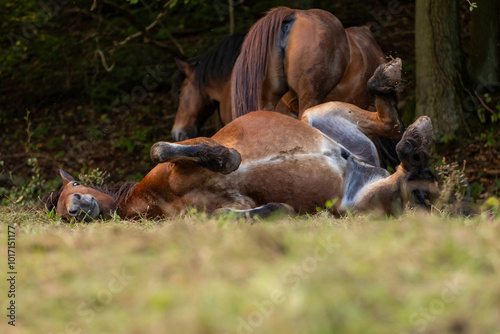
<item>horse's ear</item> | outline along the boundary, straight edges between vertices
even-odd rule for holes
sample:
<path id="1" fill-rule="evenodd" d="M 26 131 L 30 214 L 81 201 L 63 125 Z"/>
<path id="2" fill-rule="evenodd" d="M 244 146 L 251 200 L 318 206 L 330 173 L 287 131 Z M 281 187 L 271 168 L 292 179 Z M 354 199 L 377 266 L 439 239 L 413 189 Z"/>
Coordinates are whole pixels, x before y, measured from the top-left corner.
<path id="1" fill-rule="evenodd" d="M 181 71 L 186 73 L 189 68 L 189 64 L 181 59 L 175 58 L 175 62 L 178 67 Z"/>
<path id="2" fill-rule="evenodd" d="M 63 182 L 63 186 L 64 186 L 71 181 L 75 181 L 75 180 L 71 175 L 64 171 L 64 170 L 61 169 L 59 170 L 61 178 Z"/>

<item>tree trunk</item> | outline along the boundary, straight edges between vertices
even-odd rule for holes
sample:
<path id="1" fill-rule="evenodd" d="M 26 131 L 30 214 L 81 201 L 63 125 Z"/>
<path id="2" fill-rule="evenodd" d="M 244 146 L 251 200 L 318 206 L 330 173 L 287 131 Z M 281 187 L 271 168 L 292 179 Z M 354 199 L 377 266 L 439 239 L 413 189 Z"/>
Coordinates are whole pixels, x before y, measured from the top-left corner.
<path id="1" fill-rule="evenodd" d="M 499 14 L 500 6 L 498 0 L 482 0 L 478 2 L 478 7 L 472 11 L 471 43 L 470 66 L 470 74 L 479 88 L 487 88 L 483 86 L 499 82 L 499 45 L 500 41 L 499 30 Z"/>
<path id="2" fill-rule="evenodd" d="M 448 140 L 455 137 L 459 131 L 468 130 L 462 105 L 464 98 L 464 91 L 462 85 L 462 53 L 460 43 L 459 16 L 458 1 L 452 0 L 416 0 L 415 33 L 416 65 L 416 116 L 427 115 L 432 119 L 434 130 L 434 139 L 438 142 Z"/>

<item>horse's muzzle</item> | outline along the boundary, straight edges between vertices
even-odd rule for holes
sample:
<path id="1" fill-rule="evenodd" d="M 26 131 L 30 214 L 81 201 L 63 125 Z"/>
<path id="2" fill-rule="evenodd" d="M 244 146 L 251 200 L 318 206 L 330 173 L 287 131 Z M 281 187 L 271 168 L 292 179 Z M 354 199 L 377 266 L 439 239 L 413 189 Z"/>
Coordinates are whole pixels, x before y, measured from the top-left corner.
<path id="1" fill-rule="evenodd" d="M 95 218 L 99 215 L 100 211 L 99 205 L 95 199 L 90 195 L 84 195 L 76 193 L 70 197 L 66 206 L 67 211 L 70 216 L 76 218 L 80 220 L 89 221 Z"/>
<path id="2" fill-rule="evenodd" d="M 176 142 L 183 141 L 188 139 L 195 138 L 198 134 L 198 130 L 195 126 L 188 129 L 178 128 L 173 128 L 171 132 L 172 137 Z"/>

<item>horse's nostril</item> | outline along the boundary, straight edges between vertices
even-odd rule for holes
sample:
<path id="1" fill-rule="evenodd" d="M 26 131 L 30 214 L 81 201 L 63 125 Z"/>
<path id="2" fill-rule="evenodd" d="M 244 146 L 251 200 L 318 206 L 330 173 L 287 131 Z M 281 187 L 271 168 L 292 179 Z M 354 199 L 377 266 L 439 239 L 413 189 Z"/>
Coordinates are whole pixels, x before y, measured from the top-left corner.
<path id="1" fill-rule="evenodd" d="M 75 199 L 80 200 L 81 199 L 81 195 L 77 193 L 73 195 Z"/>

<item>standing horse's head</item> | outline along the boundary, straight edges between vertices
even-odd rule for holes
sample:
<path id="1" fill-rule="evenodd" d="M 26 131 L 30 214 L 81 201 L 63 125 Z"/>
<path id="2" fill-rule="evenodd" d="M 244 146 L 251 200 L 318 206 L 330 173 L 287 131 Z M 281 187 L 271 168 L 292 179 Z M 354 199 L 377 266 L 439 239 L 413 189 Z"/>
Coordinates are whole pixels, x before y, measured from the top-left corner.
<path id="1" fill-rule="evenodd" d="M 56 210 L 57 214 L 63 218 L 69 219 L 74 218 L 78 220 L 89 221 L 100 216 L 104 218 L 110 218 L 116 210 L 117 206 L 116 200 L 111 196 L 99 190 L 82 185 L 70 175 L 61 169 L 60 172 L 61 178 L 63 182 L 63 187 L 57 201 Z"/>
<path id="2" fill-rule="evenodd" d="M 178 95 L 179 101 L 178 109 L 172 131 L 172 136 L 175 141 L 180 141 L 196 137 L 202 125 L 216 109 L 217 104 L 209 98 L 196 76 L 196 61 L 186 62 L 176 59 L 176 62 L 179 69 L 174 78 L 173 90 L 174 94 Z"/>

